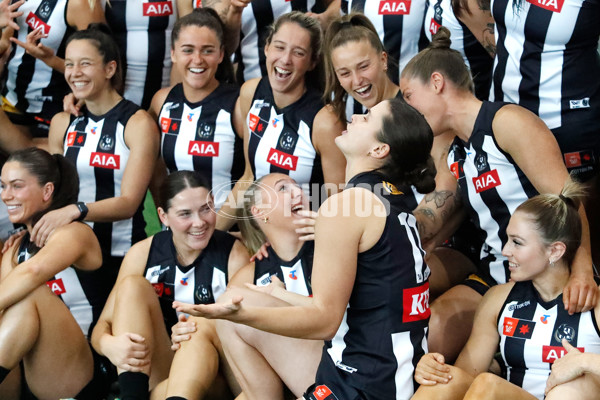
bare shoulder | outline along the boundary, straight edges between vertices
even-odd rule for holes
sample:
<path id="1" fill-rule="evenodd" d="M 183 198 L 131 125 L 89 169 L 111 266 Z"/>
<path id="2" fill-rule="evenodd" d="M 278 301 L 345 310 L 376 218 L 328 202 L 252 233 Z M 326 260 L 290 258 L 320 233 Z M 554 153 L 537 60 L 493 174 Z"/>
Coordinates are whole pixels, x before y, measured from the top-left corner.
<path id="1" fill-rule="evenodd" d="M 173 88 L 175 86 L 166 87 L 161 89 L 156 92 L 152 99 L 152 100 L 149 112 L 155 116 L 159 116 L 158 115 L 169 93 Z"/>
<path id="2" fill-rule="evenodd" d="M 262 78 L 254 78 L 247 81 L 241 86 L 240 91 L 240 98 L 251 100 L 254 95 L 254 94 L 259 83 Z"/>
<path id="3" fill-rule="evenodd" d="M 483 297 L 482 301 L 479 306 L 477 312 L 479 314 L 483 314 L 490 315 L 494 316 L 494 320 L 496 320 L 499 314 L 502 305 L 508 296 L 510 292 L 514 286 L 514 282 L 508 282 L 508 283 L 492 286 L 486 293 Z"/>

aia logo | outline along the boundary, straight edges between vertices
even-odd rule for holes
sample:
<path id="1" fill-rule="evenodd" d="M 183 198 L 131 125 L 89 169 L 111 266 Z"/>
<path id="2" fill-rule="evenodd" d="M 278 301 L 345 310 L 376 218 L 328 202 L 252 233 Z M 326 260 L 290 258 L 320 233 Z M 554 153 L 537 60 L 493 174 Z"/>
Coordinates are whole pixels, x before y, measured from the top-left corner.
<path id="1" fill-rule="evenodd" d="M 565 348 L 561 346 L 543 346 L 542 353 L 542 361 L 546 363 L 553 363 L 568 353 Z M 578 347 L 579 351 L 583 352 L 586 350 L 582 347 Z"/>
<path id="2" fill-rule="evenodd" d="M 55 295 L 61 295 L 67 292 L 66 291 L 62 278 L 58 278 L 60 279 L 53 280 L 46 282 L 46 284 Z"/>
<path id="3" fill-rule="evenodd" d="M 50 30 L 51 26 L 47 24 L 43 21 L 35 14 L 32 12 L 30 12 L 27 17 L 26 20 L 27 25 L 33 30 L 40 28 L 42 34 L 48 34 Z"/>
<path id="4" fill-rule="evenodd" d="M 432 18 L 429 26 L 429 30 L 431 34 L 431 35 L 435 35 L 441 26 L 434 18 Z"/>
<path id="5" fill-rule="evenodd" d="M 560 13 L 562 9 L 564 2 L 564 0 L 526 0 L 530 3 L 534 5 L 545 9 L 553 12 L 557 12 Z"/>
<path id="6" fill-rule="evenodd" d="M 427 282 L 421 286 L 405 289 L 403 291 L 403 322 L 410 322 L 423 320 L 429 318 L 430 314 L 431 314 L 429 306 L 429 283 Z"/>
<path id="7" fill-rule="evenodd" d="M 194 141 L 190 141 L 188 147 L 188 154 L 195 156 L 210 157 L 218 157 L 219 153 L 219 143 L 217 142 Z"/>
<path id="8" fill-rule="evenodd" d="M 298 157 L 296 156 L 285 153 L 273 148 L 271 148 L 268 154 L 267 162 L 271 164 L 284 169 L 291 170 L 295 171 L 297 167 Z"/>
<path id="9" fill-rule="evenodd" d="M 189 278 L 187 277 L 185 277 L 181 279 L 180 282 L 181 285 L 186 286 L 188 285 L 188 280 Z"/>
<path id="10" fill-rule="evenodd" d="M 410 14 L 411 0 L 381 0 L 379 6 L 379 15 L 406 15 Z"/>
<path id="11" fill-rule="evenodd" d="M 294 274 L 296 274 L 296 270 L 292 270 L 289 274 L 289 277 L 294 280 L 296 280 L 299 278 Z"/>
<path id="12" fill-rule="evenodd" d="M 149 2 L 143 4 L 143 16 L 152 17 L 167 16 L 173 14 L 173 7 L 171 1 L 163 1 L 161 2 Z"/>
<path id="13" fill-rule="evenodd" d="M 473 184 L 477 194 L 487 190 L 501 185 L 501 182 L 499 178 L 498 173 L 496 169 L 495 169 L 473 178 Z"/>
<path id="14" fill-rule="evenodd" d="M 90 166 L 108 169 L 113 169 L 115 170 L 120 169 L 120 156 L 113 154 L 96 152 L 92 152 L 90 158 Z"/>
<path id="15" fill-rule="evenodd" d="M 540 317 L 540 321 L 544 324 L 547 324 L 548 322 L 548 318 L 551 316 L 549 315 L 544 315 Z"/>

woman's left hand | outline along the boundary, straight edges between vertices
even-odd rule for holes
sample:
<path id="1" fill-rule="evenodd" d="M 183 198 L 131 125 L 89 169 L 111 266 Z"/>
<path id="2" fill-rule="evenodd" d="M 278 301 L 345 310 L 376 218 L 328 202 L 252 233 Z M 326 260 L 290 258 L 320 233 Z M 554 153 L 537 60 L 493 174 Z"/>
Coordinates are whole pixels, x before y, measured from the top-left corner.
<path id="1" fill-rule="evenodd" d="M 27 53 L 32 56 L 45 62 L 49 59 L 54 56 L 54 50 L 47 46 L 44 45 L 39 41 L 43 38 L 47 38 L 48 34 L 43 33 L 42 28 L 38 27 L 27 35 L 26 42 L 22 42 L 15 38 L 11 36 L 10 40 L 14 43 L 24 48 Z"/>
<path id="2" fill-rule="evenodd" d="M 230 317 L 238 313 L 242 307 L 241 303 L 243 299 L 242 296 L 235 296 L 226 303 L 200 304 L 191 304 L 174 301 L 173 304 L 173 308 L 180 313 L 184 313 L 198 317 L 203 317 L 209 319 L 230 319 Z"/>
<path id="3" fill-rule="evenodd" d="M 22 11 L 17 11 L 20 6 L 24 4 L 25 0 L 20 0 L 12 4 L 10 0 L 2 0 L 0 3 L 0 29 L 3 29 L 7 26 L 9 26 L 15 30 L 20 30 L 19 26 L 14 19 L 24 14 Z"/>
<path id="4" fill-rule="evenodd" d="M 299 227 L 295 229 L 296 233 L 301 235 L 299 238 L 300 240 L 305 241 L 314 240 L 315 224 L 318 213 L 313 211 L 307 210 L 301 210 L 296 213 L 302 216 L 305 218 L 293 220 L 293 224 Z"/>
<path id="5" fill-rule="evenodd" d="M 582 367 L 581 358 L 582 352 L 572 346 L 565 338 L 562 341 L 563 346 L 567 352 L 564 356 L 554 362 L 552 366 L 551 373 L 547 381 L 545 392 L 546 395 L 554 387 L 572 380 L 575 379 L 584 374 L 584 371 Z"/>
<path id="6" fill-rule="evenodd" d="M 31 241 L 35 243 L 36 246 L 41 248 L 46 242 L 52 233 L 58 228 L 68 224 L 75 220 L 80 216 L 80 212 L 76 205 L 72 204 L 59 209 L 48 212 L 35 224 L 31 233 Z"/>
<path id="7" fill-rule="evenodd" d="M 245 284 L 248 288 L 252 290 L 270 295 L 273 295 L 273 292 L 277 290 L 285 290 L 285 283 L 280 280 L 276 275 L 273 275 L 270 277 L 271 281 L 268 285 L 260 286 L 249 283 Z"/>
<path id="8" fill-rule="evenodd" d="M 563 291 L 563 300 L 565 309 L 572 315 L 574 313 L 584 312 L 590 310 L 596 305 L 598 292 L 598 287 L 593 278 L 592 273 L 587 274 L 572 272 L 568 282 Z"/>

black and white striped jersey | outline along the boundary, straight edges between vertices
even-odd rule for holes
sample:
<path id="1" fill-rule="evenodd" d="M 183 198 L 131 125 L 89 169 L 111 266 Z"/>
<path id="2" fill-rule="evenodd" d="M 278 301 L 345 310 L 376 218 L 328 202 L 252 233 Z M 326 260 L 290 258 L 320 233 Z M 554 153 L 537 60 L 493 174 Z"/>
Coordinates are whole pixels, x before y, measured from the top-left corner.
<path id="1" fill-rule="evenodd" d="M 429 304 L 429 268 L 425 262 L 414 215 L 404 202 L 404 196 L 399 192 L 378 173 L 366 172 L 351 178 L 347 187 L 362 187 L 373 192 L 386 204 L 388 210 L 385 229 L 377 243 L 371 249 L 358 254 L 355 282 L 344 317 L 334 339 L 325 343 L 322 360 L 317 371 L 316 383 L 335 381 L 354 387 L 369 395 L 369 398 L 385 400 L 410 399 L 417 387 L 413 377 L 415 368 L 421 356 L 427 352 L 426 338 L 430 313 Z"/>
<path id="2" fill-rule="evenodd" d="M 272 247 L 267 247 L 268 256 L 261 260 L 255 259 L 254 281 L 257 286 L 265 286 L 271 283 L 271 277 L 275 275 L 280 280 L 285 284 L 286 290 L 306 296 L 312 296 L 311 280 L 314 251 L 314 241 L 307 241 L 293 259 L 286 261 L 281 259 L 276 253 Z"/>
<path id="3" fill-rule="evenodd" d="M 154 94 L 163 87 L 169 86 L 171 65 L 170 51 L 171 47 L 171 31 L 177 17 L 177 0 L 111 0 L 105 7 L 105 15 L 108 23 L 120 48 L 124 75 L 124 97 L 147 110 Z"/>
<path id="4" fill-rule="evenodd" d="M 600 122 L 600 76 L 600 57 L 596 51 L 600 32 L 600 3 L 595 0 L 492 0 L 491 6 L 496 25 L 497 56 L 495 62 L 490 99 L 520 104 L 535 113 L 552 129 L 577 123 L 597 127 Z"/>
<path id="5" fill-rule="evenodd" d="M 553 363 L 567 353 L 561 343 L 564 338 L 581 351 L 591 353 L 600 353 L 600 334 L 593 310 L 582 313 L 568 314 L 564 307 L 562 294 L 548 302 L 542 300 L 530 280 L 515 283 L 503 305 L 497 321 L 501 353 L 507 369 L 507 380 L 529 392 L 540 400 L 544 399 L 545 386 Z"/>
<path id="6" fill-rule="evenodd" d="M 202 172 L 212 188 L 217 210 L 221 206 L 230 192 L 234 182 L 242 175 L 244 167 L 243 142 L 235 132 L 232 122 L 233 111 L 240 90 L 236 87 L 222 84 L 203 100 L 197 103 L 190 103 L 185 99 L 182 83 L 172 88 L 161 108 L 158 120 L 162 134 L 162 142 L 161 146 L 162 156 L 169 171 L 190 170 Z"/>
<path id="7" fill-rule="evenodd" d="M 64 137 L 64 155 L 76 166 L 80 180 L 80 187 L 78 201 L 89 203 L 121 195 L 121 183 L 128 159 L 130 151 L 125 142 L 124 133 L 129 118 L 139 110 L 139 106 L 127 100 L 123 99 L 107 113 L 101 116 L 94 115 L 83 107 L 81 117 L 73 117 Z M 104 255 L 123 257 L 132 245 L 147 236 L 145 232 L 145 221 L 142 214 L 143 205 L 141 203 L 132 218 L 113 222 L 87 222 L 93 229 L 100 243 Z"/>
<path id="8" fill-rule="evenodd" d="M 466 143 L 457 137 L 452 144 L 448 157 L 448 167 L 457 180 L 462 199 L 476 228 L 480 230 L 485 242 L 481 250 L 479 267 L 481 273 L 487 274 L 498 283 L 506 283 L 509 277 L 508 262 L 501 252 L 507 239 L 506 228 L 511 216 L 519 205 L 529 198 L 539 194 L 520 168 L 515 163 L 510 155 L 498 147 L 492 129 L 492 123 L 496 113 L 505 103 L 498 102 L 494 103 L 483 101 L 470 138 Z M 536 157 L 533 148 L 531 157 Z"/>
<path id="9" fill-rule="evenodd" d="M 58 112 L 62 111 L 62 99 L 69 90 L 63 74 L 54 70 L 43 62 L 26 53 L 21 46 L 14 45 L 6 67 L 7 79 L 3 94 L 9 103 L 23 113 L 38 114 L 45 120 L 49 121 Z M 67 37 L 73 31 L 68 25 L 66 19 L 67 0 L 29 0 L 18 9 L 24 14 L 16 19 L 16 23 L 22 28 L 13 34 L 19 41 L 26 42 L 26 36 L 34 30 L 40 27 L 48 37 L 40 40 L 42 44 L 54 50 L 58 57 L 64 58 Z"/>
<path id="10" fill-rule="evenodd" d="M 103 309 L 109 294 L 115 282 L 113 273 L 106 268 L 101 267 L 93 271 L 83 271 L 69 265 L 45 283 L 55 295 L 59 296 L 68 308 L 85 335 L 89 340 L 93 329 Z M 20 264 L 33 256 L 39 249 L 31 242 L 29 232 L 21 239 L 16 262 Z M 78 246 L 78 243 L 72 243 L 73 246 Z"/>
<path id="11" fill-rule="evenodd" d="M 246 120 L 249 134 L 248 149 L 248 156 L 254 177 L 258 179 L 265 175 L 276 172 L 288 175 L 301 185 L 312 183 L 323 184 L 323 176 L 320 159 L 312 143 L 313 122 L 316 115 L 323 106 L 320 94 L 309 88 L 300 99 L 282 109 L 277 109 L 269 81 L 266 76 L 259 83 L 255 92 L 250 110 Z"/>
<path id="12" fill-rule="evenodd" d="M 466 26 L 454 15 L 451 0 L 428 0 L 428 6 L 425 18 L 425 34 L 430 42 L 441 25 L 445 27 L 451 32 L 451 48 L 458 51 L 462 54 L 465 63 L 471 72 L 475 86 L 475 94 L 481 100 L 488 99 L 491 83 L 493 64 L 493 59 Z"/>
<path id="13" fill-rule="evenodd" d="M 227 233 L 215 230 L 207 246 L 191 265 L 183 266 L 177 262 L 177 251 L 173 243 L 172 231 L 162 231 L 153 236 L 144 274 L 145 278 L 152 284 L 159 298 L 167 331 L 177 322 L 177 315 L 172 306 L 173 300 L 193 304 L 211 304 L 225 291 L 228 280 L 228 264 L 229 256 L 236 239 Z"/>

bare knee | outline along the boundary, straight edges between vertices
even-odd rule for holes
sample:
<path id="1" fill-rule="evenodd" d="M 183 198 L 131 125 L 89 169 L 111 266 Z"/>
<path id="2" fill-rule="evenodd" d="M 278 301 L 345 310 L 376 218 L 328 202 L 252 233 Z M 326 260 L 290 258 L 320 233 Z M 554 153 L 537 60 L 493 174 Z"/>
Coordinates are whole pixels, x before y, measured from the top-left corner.
<path id="1" fill-rule="evenodd" d="M 503 378 L 501 378 L 496 375 L 489 373 L 482 373 L 477 376 L 473 381 L 467 393 L 464 398 L 473 400 L 477 399 L 488 398 L 496 398 L 501 392 Z"/>
<path id="2" fill-rule="evenodd" d="M 136 275 L 131 275 L 123 278 L 119 283 L 117 288 L 116 295 L 117 300 L 120 299 L 134 299 L 139 303 L 139 299 L 149 295 L 155 296 L 154 290 L 149 282 L 145 277 Z"/>

